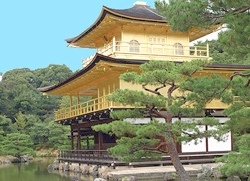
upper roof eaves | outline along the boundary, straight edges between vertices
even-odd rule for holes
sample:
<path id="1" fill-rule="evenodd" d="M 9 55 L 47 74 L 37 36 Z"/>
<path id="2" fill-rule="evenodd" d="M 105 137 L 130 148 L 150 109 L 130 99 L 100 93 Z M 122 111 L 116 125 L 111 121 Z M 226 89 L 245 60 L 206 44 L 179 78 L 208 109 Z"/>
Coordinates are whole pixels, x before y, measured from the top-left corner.
<path id="1" fill-rule="evenodd" d="M 96 53 L 96 54 L 92 61 L 84 68 L 83 69 L 57 84 L 40 88 L 38 88 L 39 91 L 44 92 L 48 92 L 60 87 L 65 84 L 79 77 L 89 71 L 100 61 L 105 61 L 113 63 L 122 64 L 134 64 L 140 65 L 144 63 L 149 62 L 149 60 L 142 60 L 122 59 L 114 58 L 106 56 Z M 239 71 L 250 70 L 250 65 L 243 65 L 225 64 L 211 64 L 203 68 L 205 69 L 209 68 L 210 69 L 230 69 L 235 71 Z M 181 62 L 174 62 L 177 63 L 183 63 Z"/>
<path id="2" fill-rule="evenodd" d="M 95 23 L 82 33 L 79 35 L 75 37 L 66 39 L 64 40 L 68 43 L 74 43 L 81 39 L 81 38 L 85 36 L 99 25 L 105 17 L 107 13 L 118 17 L 128 19 L 141 21 L 158 22 L 162 22 L 166 23 L 167 22 L 161 15 L 157 14 L 156 10 L 147 5 L 137 5 L 137 4 L 132 7 L 133 8 L 125 9 L 113 9 L 103 6 L 102 11 Z"/>
<path id="3" fill-rule="evenodd" d="M 137 5 L 137 4 L 132 7 L 133 8 L 125 9 L 116 9 L 106 8 L 114 12 L 124 15 L 133 17 L 146 19 L 159 20 L 164 20 L 164 17 L 158 14 L 155 9 L 154 9 L 147 5 Z"/>

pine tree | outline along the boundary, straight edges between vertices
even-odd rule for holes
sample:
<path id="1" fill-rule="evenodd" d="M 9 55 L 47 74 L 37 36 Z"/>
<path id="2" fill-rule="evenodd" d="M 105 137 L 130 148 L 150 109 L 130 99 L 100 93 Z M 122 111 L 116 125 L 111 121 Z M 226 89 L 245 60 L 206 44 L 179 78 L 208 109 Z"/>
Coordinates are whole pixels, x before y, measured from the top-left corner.
<path id="1" fill-rule="evenodd" d="M 93 127 L 94 130 L 116 135 L 119 139 L 117 141 L 118 145 L 109 150 L 115 156 L 119 155 L 121 160 L 128 161 L 134 161 L 142 159 L 150 159 L 159 157 L 163 153 L 169 153 L 173 164 L 178 174 L 182 180 L 188 180 L 188 176 L 183 167 L 180 161 L 176 147 L 176 142 L 187 142 L 193 140 L 198 142 L 200 138 L 214 136 L 217 140 L 221 140 L 227 129 L 220 125 L 218 120 L 211 117 L 206 117 L 205 105 L 215 99 L 220 99 L 222 96 L 224 103 L 232 99 L 231 94 L 225 88 L 229 82 L 226 78 L 214 75 L 209 76 L 198 77 L 197 72 L 202 71 L 202 67 L 207 65 L 207 61 L 201 60 L 192 60 L 194 61 L 177 64 L 167 61 L 151 61 L 140 66 L 141 73 L 131 72 L 122 74 L 120 77 L 123 81 L 141 85 L 144 91 L 124 90 L 118 90 L 109 97 L 110 100 L 127 105 L 133 105 L 136 109 L 113 111 L 111 115 L 113 119 L 117 119 L 122 121 L 115 121 L 109 124 L 98 125 Z M 142 125 L 132 124 L 124 120 L 135 118 L 142 118 L 147 117 L 151 118 L 150 123 Z M 216 129 L 203 131 L 199 128 L 205 125 L 216 127 Z M 194 117 L 196 116 L 202 116 L 202 119 L 191 119 L 185 122 L 182 117 Z M 156 117 L 165 119 L 164 124 L 157 121 Z M 173 122 L 173 117 L 177 117 L 179 120 Z"/>
<path id="2" fill-rule="evenodd" d="M 169 0 L 169 4 L 164 0 L 158 0 L 155 2 L 155 6 L 158 12 L 163 15 L 171 26 L 171 29 L 175 31 L 181 31 L 185 32 L 190 30 L 193 28 L 203 29 L 207 29 L 212 26 L 220 24 L 228 28 L 228 31 L 220 32 L 218 42 L 222 47 L 224 52 L 221 53 L 215 57 L 216 63 L 244 64 L 250 64 L 250 41 L 249 37 L 250 33 L 250 16 L 249 12 L 250 8 L 250 4 L 249 0 L 236 0 L 232 1 L 212 0 Z"/>
<path id="3" fill-rule="evenodd" d="M 29 135 L 25 134 L 17 133 L 9 133 L 6 137 L 4 137 L 2 142 L 1 140 L 0 152 L 18 157 L 19 159 L 20 157 L 21 156 L 27 154 L 32 154 L 33 152 L 33 147 L 32 149 L 33 143 Z"/>

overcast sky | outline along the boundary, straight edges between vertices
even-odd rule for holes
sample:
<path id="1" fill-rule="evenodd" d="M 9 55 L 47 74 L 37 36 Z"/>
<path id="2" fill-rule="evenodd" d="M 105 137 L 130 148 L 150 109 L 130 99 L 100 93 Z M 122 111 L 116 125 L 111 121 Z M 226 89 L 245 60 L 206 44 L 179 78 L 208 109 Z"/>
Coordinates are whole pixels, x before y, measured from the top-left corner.
<path id="1" fill-rule="evenodd" d="M 97 50 L 78 48 L 69 48 L 64 40 L 64 39 L 77 36 L 95 22 L 101 12 L 102 6 L 105 6 L 116 9 L 124 9 L 132 7 L 136 0 L 94 0 L 90 1 L 76 0 L 44 0 L 40 1 L 32 0 L 24 0 L 18 1 L 8 0 L 0 1 L 0 11 L 1 23 L 0 34 L 1 38 L 0 51 L 0 72 L 4 73 L 9 70 L 17 68 L 29 68 L 33 70 L 46 67 L 50 64 L 65 64 L 73 71 L 81 68 L 81 60 L 86 58 L 95 53 Z M 147 0 L 147 5 L 154 7 L 154 0 Z M 216 38 L 215 34 L 212 38 Z"/>

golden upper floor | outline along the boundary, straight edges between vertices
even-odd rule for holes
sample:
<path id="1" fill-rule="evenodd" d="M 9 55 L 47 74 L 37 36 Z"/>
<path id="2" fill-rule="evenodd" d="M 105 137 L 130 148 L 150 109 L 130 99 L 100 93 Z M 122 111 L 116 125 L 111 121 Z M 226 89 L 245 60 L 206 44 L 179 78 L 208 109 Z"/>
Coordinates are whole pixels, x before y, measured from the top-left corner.
<path id="1" fill-rule="evenodd" d="M 96 112 L 103 110 L 117 108 L 121 109 L 126 108 L 131 108 L 130 106 L 126 106 L 107 100 L 106 96 L 118 89 L 143 90 L 141 86 L 142 85 L 138 85 L 125 82 L 119 79 L 119 75 L 125 72 L 132 71 L 139 72 L 139 65 L 147 61 L 145 61 L 117 59 L 97 54 L 89 65 L 67 79 L 55 85 L 39 89 L 46 94 L 59 95 L 64 96 L 77 97 L 77 104 L 73 105 L 71 100 L 71 106 L 67 108 L 60 110 L 56 111 L 56 120 L 66 119 L 78 116 Z M 224 76 L 229 78 L 234 71 L 240 71 L 245 70 L 250 68 L 250 66 L 244 65 L 212 65 L 214 64 L 204 67 L 203 71 L 195 73 L 195 76 L 203 76 L 213 74 Z M 221 103 L 220 100 L 215 100 L 208 104 L 207 103 L 206 109 L 224 109 L 228 107 L 228 105 Z M 92 96 L 92 100 L 85 102 L 79 102 L 81 96 Z"/>
<path id="2" fill-rule="evenodd" d="M 190 42 L 210 33 L 217 29 L 219 26 L 214 26 L 209 29 L 198 29 L 194 28 L 187 32 L 176 32 L 172 31 L 170 26 L 166 20 L 153 9 L 146 5 L 146 3 L 136 2 L 132 8 L 120 10 L 112 9 L 106 7 L 102 7 L 102 11 L 96 22 L 81 34 L 73 38 L 66 39 L 70 47 L 89 48 L 93 48 L 97 49 L 97 53 L 116 58 L 147 60 L 162 60 L 179 61 L 190 60 L 196 58 L 209 58 L 209 47 L 207 46 L 201 47 L 189 46 Z M 82 62 L 84 68 L 93 58 L 95 56 L 93 55 L 85 59 Z"/>

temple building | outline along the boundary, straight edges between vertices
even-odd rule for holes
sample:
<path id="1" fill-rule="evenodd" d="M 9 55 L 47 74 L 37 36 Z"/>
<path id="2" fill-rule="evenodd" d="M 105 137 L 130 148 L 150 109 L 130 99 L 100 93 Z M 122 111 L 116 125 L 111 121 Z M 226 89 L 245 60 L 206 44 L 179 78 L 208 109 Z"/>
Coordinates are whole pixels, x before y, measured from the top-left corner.
<path id="1" fill-rule="evenodd" d="M 186 32 L 174 32 L 166 20 L 153 9 L 144 2 L 137 1 L 132 8 L 119 10 L 110 8 L 103 6 L 101 13 L 97 20 L 91 26 L 78 36 L 67 39 L 68 47 L 85 48 L 90 48 L 97 49 L 98 52 L 82 61 L 82 69 L 58 84 L 38 89 L 46 95 L 51 95 L 70 96 L 70 107 L 55 111 L 55 122 L 65 125 L 70 125 L 71 129 L 71 150 L 62 150 L 59 158 L 64 161 L 72 161 L 90 163 L 110 163 L 112 159 L 108 162 L 102 160 L 109 160 L 109 154 L 100 161 L 100 155 L 105 155 L 106 149 L 116 144 L 116 137 L 92 130 L 91 126 L 99 124 L 108 123 L 113 121 L 110 117 L 110 112 L 119 109 L 128 109 L 132 106 L 124 106 L 118 103 L 106 100 L 106 96 L 118 89 L 123 89 L 142 90 L 141 86 L 128 83 L 119 79 L 119 75 L 126 72 L 131 71 L 139 72 L 140 65 L 151 60 L 172 61 L 176 62 L 189 61 L 193 59 L 211 59 L 209 56 L 209 45 L 205 46 L 189 46 L 190 42 L 213 32 L 220 28 L 220 25 L 213 26 L 209 29 L 202 30 L 194 28 Z M 193 154 L 224 153 L 232 150 L 232 143 L 231 134 L 229 133 L 227 142 L 219 142 L 211 138 L 205 138 L 196 146 L 192 141 L 188 144 L 181 144 L 177 147 L 180 154 Z M 242 71 L 250 68 L 250 66 L 240 65 L 227 65 L 211 64 L 195 75 L 200 76 L 209 75 L 212 73 L 228 77 L 235 71 Z M 217 117 L 223 124 L 228 118 L 222 116 L 221 111 L 229 106 L 215 100 L 207 105 L 206 110 L 211 110 L 213 116 Z M 148 122 L 150 118 L 142 118 L 135 121 L 138 124 L 144 124 Z M 82 96 L 89 96 L 93 98 L 85 102 L 80 101 Z M 77 100 L 77 104 L 73 104 L 73 98 Z M 74 154 L 80 154 L 81 156 L 74 157 Z M 203 129 L 209 129 L 205 124 Z M 89 143 L 93 140 L 93 145 Z"/>

